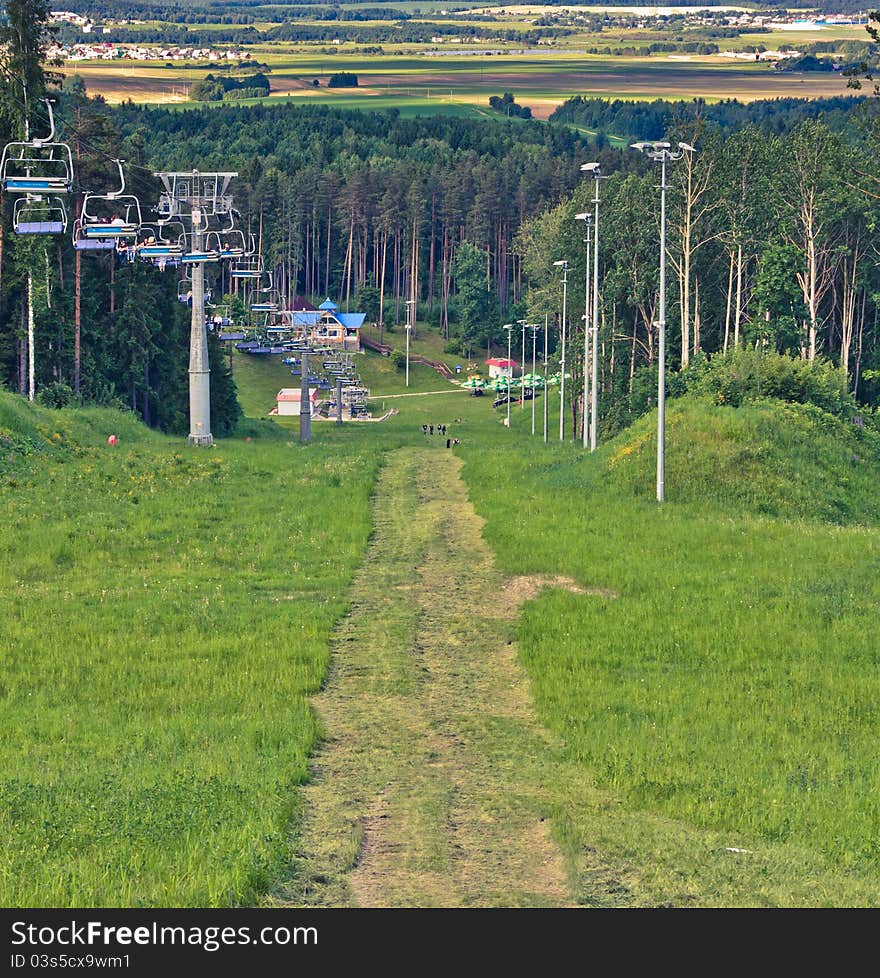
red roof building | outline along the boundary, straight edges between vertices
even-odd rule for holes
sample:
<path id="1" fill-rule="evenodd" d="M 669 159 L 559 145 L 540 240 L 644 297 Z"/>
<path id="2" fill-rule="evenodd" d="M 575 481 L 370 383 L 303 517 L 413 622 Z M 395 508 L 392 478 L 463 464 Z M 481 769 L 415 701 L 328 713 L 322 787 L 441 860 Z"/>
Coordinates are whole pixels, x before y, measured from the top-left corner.
<path id="1" fill-rule="evenodd" d="M 490 379 L 512 377 L 518 372 L 519 366 L 515 360 L 504 358 L 491 358 L 486 361 L 486 365 L 488 366 Z"/>
<path id="2" fill-rule="evenodd" d="M 280 416 L 299 416 L 300 412 L 301 396 L 301 392 L 300 388 L 286 388 L 280 390 L 276 396 L 276 413 Z M 318 388 L 310 388 L 309 393 L 309 400 L 314 408 L 318 401 Z"/>

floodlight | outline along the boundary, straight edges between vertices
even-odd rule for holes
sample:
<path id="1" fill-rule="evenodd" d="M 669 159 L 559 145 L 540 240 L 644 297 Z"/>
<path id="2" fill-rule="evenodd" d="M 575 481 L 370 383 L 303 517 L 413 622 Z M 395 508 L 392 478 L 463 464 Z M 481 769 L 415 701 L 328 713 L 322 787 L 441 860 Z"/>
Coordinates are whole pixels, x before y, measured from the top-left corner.
<path id="1" fill-rule="evenodd" d="M 696 149 L 692 146 L 688 144 L 683 142 L 679 142 L 678 147 L 683 150 L 689 152 L 696 152 Z"/>
<path id="2" fill-rule="evenodd" d="M 554 266 L 559 267 L 567 266 L 568 262 L 567 260 L 560 260 L 552 262 Z"/>
<path id="3" fill-rule="evenodd" d="M 590 219 L 592 215 L 589 213 L 583 212 L 585 213 L 580 213 L 575 215 L 575 220 L 583 220 L 585 221 Z"/>
<path id="4" fill-rule="evenodd" d="M 580 166 L 580 170 L 583 172 L 589 172 L 594 173 L 598 171 L 601 165 L 597 162 L 591 162 L 589 163 L 585 163 Z"/>

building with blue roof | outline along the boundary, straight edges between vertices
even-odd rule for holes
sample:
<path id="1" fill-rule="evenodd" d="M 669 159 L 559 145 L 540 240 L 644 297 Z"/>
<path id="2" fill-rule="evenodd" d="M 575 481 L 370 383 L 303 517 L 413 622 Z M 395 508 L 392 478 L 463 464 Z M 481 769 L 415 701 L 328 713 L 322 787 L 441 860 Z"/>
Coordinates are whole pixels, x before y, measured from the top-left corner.
<path id="1" fill-rule="evenodd" d="M 366 317 L 365 313 L 341 313 L 337 305 L 328 298 L 315 310 L 296 310 L 280 313 L 278 317 L 280 321 L 272 328 L 273 332 L 292 332 L 295 339 L 304 339 L 317 345 L 337 346 L 341 350 L 347 352 L 360 352 L 360 330 Z"/>

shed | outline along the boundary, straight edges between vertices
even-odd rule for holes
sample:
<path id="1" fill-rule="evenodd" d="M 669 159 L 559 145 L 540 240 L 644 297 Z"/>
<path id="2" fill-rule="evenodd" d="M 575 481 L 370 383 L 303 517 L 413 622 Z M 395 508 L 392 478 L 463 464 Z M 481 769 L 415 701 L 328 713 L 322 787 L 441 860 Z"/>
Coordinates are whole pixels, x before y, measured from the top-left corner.
<path id="1" fill-rule="evenodd" d="M 490 379 L 513 377 L 519 372 L 519 365 L 515 360 L 504 358 L 491 358 L 486 361 Z"/>
<path id="2" fill-rule="evenodd" d="M 293 416 L 298 417 L 300 414 L 301 392 L 300 388 L 286 388 L 280 390 L 276 396 L 276 411 L 278 416 Z M 309 396 L 313 413 L 317 404 L 319 392 L 317 388 L 309 388 Z"/>

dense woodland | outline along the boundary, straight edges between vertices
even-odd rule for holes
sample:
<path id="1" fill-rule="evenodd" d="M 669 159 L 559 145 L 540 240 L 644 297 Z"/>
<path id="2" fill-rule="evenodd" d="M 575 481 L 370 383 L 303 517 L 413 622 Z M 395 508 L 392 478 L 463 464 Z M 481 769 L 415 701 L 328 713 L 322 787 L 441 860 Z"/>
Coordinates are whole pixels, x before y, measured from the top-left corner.
<path id="1" fill-rule="evenodd" d="M 828 128 L 839 131 L 852 124 L 854 112 L 864 102 L 865 96 L 843 95 L 836 97 L 815 99 L 781 98 L 743 103 L 731 98 L 710 104 L 701 99 L 685 102 L 662 99 L 635 101 L 577 96 L 571 98 L 553 112 L 551 121 L 577 125 L 596 132 L 601 136 L 614 135 L 631 140 L 660 140 L 680 119 L 685 120 L 698 116 L 714 129 L 727 134 L 751 125 L 776 134 L 784 133 L 803 121 L 820 118 Z"/>
<path id="2" fill-rule="evenodd" d="M 473 354 L 502 339 L 501 323 L 523 318 L 552 323 L 553 348 L 562 312 L 561 280 L 553 261 L 569 260 L 568 327 L 575 340 L 582 328 L 585 270 L 584 226 L 573 215 L 592 209 L 593 181 L 584 181 L 578 164 L 596 158 L 602 164 L 599 291 L 602 362 L 601 410 L 608 431 L 650 408 L 657 347 L 658 166 L 636 152 L 588 139 L 566 123 L 499 118 L 497 122 L 272 105 L 181 111 L 125 105 L 116 110 L 86 96 L 77 78 L 57 97 L 63 135 L 74 149 L 79 190 L 111 190 L 115 156 L 128 160 L 129 188 L 143 199 L 146 220 L 159 192 L 152 169 L 236 170 L 235 203 L 286 299 L 331 297 L 391 330 L 405 318 L 405 300 L 416 300 L 420 319 L 439 326 L 452 351 Z M 656 103 L 634 111 L 625 104 L 575 99 L 557 117 L 648 139 L 662 134 L 698 147 L 669 167 L 669 363 L 684 370 L 708 353 L 746 346 L 775 349 L 809 360 L 828 356 L 847 376 L 852 390 L 865 401 L 877 401 L 879 291 L 877 222 L 880 188 L 872 164 L 880 142 L 874 98 L 823 103 L 789 100 L 748 106 Z M 24 391 L 27 371 L 27 295 L 30 282 L 35 320 L 37 387 L 64 383 L 87 399 L 127 403 L 152 424 L 178 429 L 185 424 L 186 307 L 177 302 L 174 273 L 73 251 L 69 237 L 17 236 L 10 232 L 8 200 L 0 242 L 0 363 L 6 383 Z M 235 423 L 234 394 L 219 356 L 215 356 L 218 433 Z M 13 85 L 5 87 L 1 120 L 3 141 L 21 133 L 21 113 Z M 570 356 L 568 366 L 579 390 L 578 365 Z M 214 281 L 214 295 L 226 292 L 229 282 Z"/>

